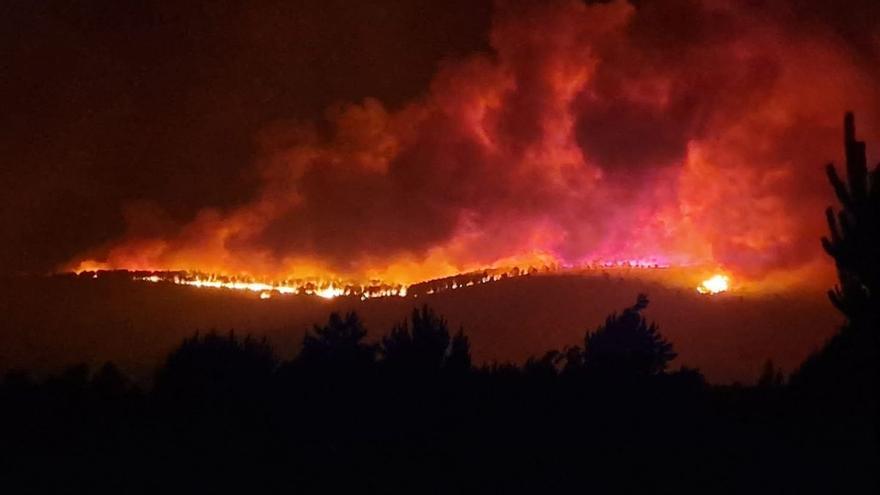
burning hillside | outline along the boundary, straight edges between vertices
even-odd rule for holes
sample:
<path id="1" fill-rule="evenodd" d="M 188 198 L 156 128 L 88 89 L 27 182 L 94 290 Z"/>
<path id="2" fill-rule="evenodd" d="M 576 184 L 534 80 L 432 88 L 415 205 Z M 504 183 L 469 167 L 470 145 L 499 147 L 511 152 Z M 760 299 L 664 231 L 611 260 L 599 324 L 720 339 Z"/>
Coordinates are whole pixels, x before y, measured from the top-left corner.
<path id="1" fill-rule="evenodd" d="M 98 271 L 81 271 L 75 275 L 82 278 L 130 280 L 155 283 L 168 283 L 193 287 L 246 291 L 258 293 L 261 299 L 269 299 L 277 295 L 301 295 L 325 298 L 348 297 L 364 300 L 386 297 L 407 297 L 416 298 L 453 290 L 524 276 L 535 276 L 545 274 L 594 275 L 601 273 L 607 276 L 612 273 L 618 276 L 623 275 L 633 278 L 659 278 L 667 285 L 675 286 L 675 280 L 681 280 L 680 271 L 671 270 L 666 266 L 639 261 L 605 262 L 577 267 L 561 267 L 556 265 L 533 267 L 490 268 L 406 285 L 374 280 L 364 283 L 348 280 L 312 278 L 308 279 L 290 279 L 278 281 L 256 279 L 251 277 L 231 276 L 182 271 L 130 271 L 126 270 Z M 697 293 L 713 295 L 728 291 L 730 287 L 730 277 L 716 274 L 701 282 L 696 288 Z M 670 271 L 678 276 L 657 277 L 656 275 L 668 275 Z"/>

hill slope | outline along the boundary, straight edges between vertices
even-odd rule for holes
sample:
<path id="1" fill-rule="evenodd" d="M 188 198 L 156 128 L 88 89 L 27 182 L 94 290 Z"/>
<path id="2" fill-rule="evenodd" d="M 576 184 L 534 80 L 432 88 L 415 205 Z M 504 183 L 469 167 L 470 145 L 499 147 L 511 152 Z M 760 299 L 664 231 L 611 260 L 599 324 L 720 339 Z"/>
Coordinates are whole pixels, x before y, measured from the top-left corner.
<path id="1" fill-rule="evenodd" d="M 768 296 L 701 296 L 689 290 L 671 289 L 654 282 L 599 275 L 539 275 L 514 278 L 415 298 L 385 298 L 362 301 L 352 298 L 323 299 L 309 296 L 290 296 L 261 300 L 253 293 L 131 281 L 56 277 L 7 280 L 0 290 L 0 310 L 4 316 L 0 329 L 0 368 L 18 367 L 47 372 L 71 363 L 115 361 L 139 377 L 148 377 L 164 355 L 184 337 L 198 330 L 218 329 L 269 336 L 282 356 L 295 354 L 304 331 L 327 317 L 331 311 L 358 311 L 366 322 L 372 339 L 387 332 L 393 323 L 405 317 L 412 308 L 427 303 L 446 316 L 454 330 L 461 324 L 471 339 L 475 362 L 521 360 L 553 348 L 581 344 L 585 329 L 595 329 L 607 314 L 632 304 L 638 292 L 648 292 L 652 302 L 645 315 L 659 323 L 662 333 L 675 344 L 679 357 L 674 364 L 699 367 L 712 382 L 752 381 L 768 357 L 789 371 L 836 330 L 839 320 L 822 293 L 790 293 Z"/>

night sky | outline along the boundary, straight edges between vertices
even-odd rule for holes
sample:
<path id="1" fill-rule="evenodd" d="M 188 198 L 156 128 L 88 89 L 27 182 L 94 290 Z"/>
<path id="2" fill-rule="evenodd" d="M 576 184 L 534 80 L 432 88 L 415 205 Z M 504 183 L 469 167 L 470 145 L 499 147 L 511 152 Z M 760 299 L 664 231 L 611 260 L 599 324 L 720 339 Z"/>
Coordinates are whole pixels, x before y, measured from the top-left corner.
<path id="1" fill-rule="evenodd" d="M 424 92 L 441 59 L 488 48 L 489 2 L 473 0 L 438 2 L 261 1 L 257 2 L 95 1 L 12 1 L 0 4 L 0 43 L 4 68 L 0 72 L 2 176 L 0 266 L 11 271 L 42 272 L 52 270 L 85 249 L 123 234 L 125 205 L 140 202 L 157 203 L 172 220 L 187 221 L 203 206 L 230 207 L 253 197 L 258 184 L 251 168 L 257 148 L 255 137 L 264 127 L 277 122 L 320 119 L 330 105 L 376 97 L 393 109 Z"/>
<path id="2" fill-rule="evenodd" d="M 710 263 L 749 279 L 807 269 L 821 260 L 822 209 L 831 200 L 821 167 L 840 158 L 840 122 L 844 110 L 856 110 L 862 139 L 880 139 L 879 5 L 866 0 L 844 10 L 820 1 L 762 2 L 607 2 L 302 2 L 4 2 L 0 9 L 3 185 L 0 207 L 0 266 L 11 273 L 42 273 L 75 268 L 84 260 L 105 268 L 186 269 L 269 275 L 325 273 L 350 277 L 382 276 L 410 282 L 520 257 L 571 263 L 608 258 Z"/>

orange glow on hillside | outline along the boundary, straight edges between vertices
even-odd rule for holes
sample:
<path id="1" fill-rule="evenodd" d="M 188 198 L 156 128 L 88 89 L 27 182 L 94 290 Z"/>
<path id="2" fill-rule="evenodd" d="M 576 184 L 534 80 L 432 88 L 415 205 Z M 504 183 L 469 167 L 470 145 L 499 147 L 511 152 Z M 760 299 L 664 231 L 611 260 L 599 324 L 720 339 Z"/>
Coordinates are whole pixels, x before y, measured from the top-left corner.
<path id="1" fill-rule="evenodd" d="M 362 300 L 390 297 L 407 297 L 416 298 L 524 276 L 559 275 L 576 276 L 608 276 L 639 279 L 649 282 L 656 282 L 672 288 L 683 288 L 691 285 L 704 270 L 696 267 L 675 267 L 647 260 L 623 260 L 619 261 L 598 261 L 578 266 L 549 265 L 522 267 L 490 268 L 461 273 L 413 283 L 403 283 L 377 279 L 362 281 L 314 277 L 303 279 L 290 278 L 281 280 L 257 279 L 245 276 L 230 276 L 181 271 L 81 271 L 78 275 L 98 278 L 106 274 L 113 274 L 138 281 L 154 283 L 168 283 L 202 289 L 216 289 L 255 293 L 264 300 L 279 296 L 301 295 L 332 299 L 339 297 L 350 297 Z M 699 283 L 697 291 L 702 294 L 716 294 L 732 290 L 729 275 L 715 275 Z"/>

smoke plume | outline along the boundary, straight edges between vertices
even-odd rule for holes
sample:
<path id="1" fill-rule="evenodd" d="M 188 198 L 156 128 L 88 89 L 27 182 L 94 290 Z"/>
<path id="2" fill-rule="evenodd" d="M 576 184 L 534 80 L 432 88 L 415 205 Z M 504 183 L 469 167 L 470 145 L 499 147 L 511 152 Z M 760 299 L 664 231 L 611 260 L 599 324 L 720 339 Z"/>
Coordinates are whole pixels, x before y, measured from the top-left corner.
<path id="1" fill-rule="evenodd" d="M 807 273 L 821 260 L 822 209 L 832 200 L 821 169 L 830 161 L 840 161 L 843 111 L 856 110 L 861 140 L 880 143 L 880 38 L 869 29 L 879 16 L 826 11 L 812 2 L 739 2 L 719 0 L 589 4 L 572 0 L 548 2 L 502 1 L 496 4 L 490 36 L 492 51 L 443 61 L 424 95 L 393 111 L 374 98 L 330 107 L 323 122 L 277 122 L 256 137 L 261 155 L 255 164 L 262 184 L 252 201 L 230 209 L 205 207 L 190 223 L 167 221 L 159 205 L 132 205 L 127 212 L 128 234 L 75 259 L 72 266 L 150 269 L 185 269 L 269 277 L 329 276 L 411 282 L 480 267 L 514 262 L 575 264 L 603 260 L 649 260 L 659 263 L 713 265 L 754 280 L 784 273 Z"/>

